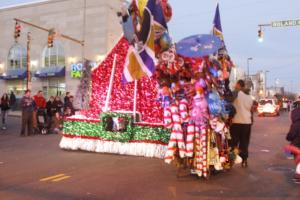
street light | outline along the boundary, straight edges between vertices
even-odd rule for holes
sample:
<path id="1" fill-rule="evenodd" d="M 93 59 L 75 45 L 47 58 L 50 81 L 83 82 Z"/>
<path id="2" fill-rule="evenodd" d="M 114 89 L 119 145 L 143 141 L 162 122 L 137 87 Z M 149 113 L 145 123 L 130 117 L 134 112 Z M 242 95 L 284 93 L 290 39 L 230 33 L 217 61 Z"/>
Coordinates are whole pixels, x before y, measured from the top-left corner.
<path id="1" fill-rule="evenodd" d="M 266 70 L 265 73 L 265 99 L 267 96 L 267 73 L 270 71 Z"/>
<path id="2" fill-rule="evenodd" d="M 250 74 L 249 73 L 249 61 L 254 59 L 251 57 L 249 58 L 247 58 L 247 75 L 248 79 Z"/>

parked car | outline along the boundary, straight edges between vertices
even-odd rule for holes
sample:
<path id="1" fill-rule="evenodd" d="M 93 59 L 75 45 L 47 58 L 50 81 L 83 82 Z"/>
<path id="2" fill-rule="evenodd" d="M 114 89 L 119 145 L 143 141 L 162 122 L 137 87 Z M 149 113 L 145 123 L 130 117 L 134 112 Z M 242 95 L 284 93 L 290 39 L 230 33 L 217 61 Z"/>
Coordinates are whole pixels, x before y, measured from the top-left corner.
<path id="1" fill-rule="evenodd" d="M 258 115 L 258 116 L 262 116 L 260 117 L 267 116 L 279 116 L 280 107 L 277 103 L 275 99 L 261 99 L 258 104 L 258 109 L 257 107 Z"/>

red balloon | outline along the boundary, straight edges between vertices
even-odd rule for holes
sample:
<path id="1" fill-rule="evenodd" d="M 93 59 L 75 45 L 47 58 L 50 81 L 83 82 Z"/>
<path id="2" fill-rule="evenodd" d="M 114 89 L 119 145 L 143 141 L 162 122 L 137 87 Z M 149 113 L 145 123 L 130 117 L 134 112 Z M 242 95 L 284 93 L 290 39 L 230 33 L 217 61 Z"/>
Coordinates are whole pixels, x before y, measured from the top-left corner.
<path id="1" fill-rule="evenodd" d="M 161 0 L 161 4 L 162 6 L 163 12 L 166 22 L 169 22 L 171 20 L 173 12 L 172 13 L 172 8 L 170 4 L 169 4 L 167 0 Z"/>

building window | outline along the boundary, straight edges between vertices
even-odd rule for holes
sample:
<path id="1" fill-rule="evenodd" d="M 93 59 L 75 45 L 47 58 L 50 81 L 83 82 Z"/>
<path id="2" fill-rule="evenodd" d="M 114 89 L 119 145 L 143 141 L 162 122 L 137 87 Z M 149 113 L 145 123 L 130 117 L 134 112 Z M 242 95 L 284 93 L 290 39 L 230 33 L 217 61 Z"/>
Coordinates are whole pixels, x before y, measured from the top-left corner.
<path id="1" fill-rule="evenodd" d="M 48 46 L 45 47 L 43 54 L 43 59 L 44 67 L 64 66 L 65 66 L 65 56 L 64 49 L 62 45 L 59 41 L 55 40 L 53 43 L 53 47 L 52 48 L 48 48 Z"/>
<path id="2" fill-rule="evenodd" d="M 27 66 L 27 53 L 26 48 L 24 48 L 21 44 L 17 43 L 16 43 L 10 48 L 8 56 L 8 69 L 15 69 L 26 68 Z"/>

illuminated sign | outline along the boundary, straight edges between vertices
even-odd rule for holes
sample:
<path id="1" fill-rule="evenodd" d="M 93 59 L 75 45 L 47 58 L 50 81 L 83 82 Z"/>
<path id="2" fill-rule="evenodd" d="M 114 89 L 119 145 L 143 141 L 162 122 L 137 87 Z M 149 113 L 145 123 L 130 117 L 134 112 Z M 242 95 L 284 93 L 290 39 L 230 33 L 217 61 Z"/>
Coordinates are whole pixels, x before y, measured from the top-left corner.
<path id="1" fill-rule="evenodd" d="M 83 64 L 81 63 L 77 63 L 75 64 L 71 64 L 71 77 L 74 78 L 78 78 L 82 77 L 83 68 Z"/>
<path id="2" fill-rule="evenodd" d="M 294 26 L 299 26 L 300 24 L 300 20 L 287 20 L 285 21 L 276 21 L 271 23 L 272 27 L 279 27 Z"/>

